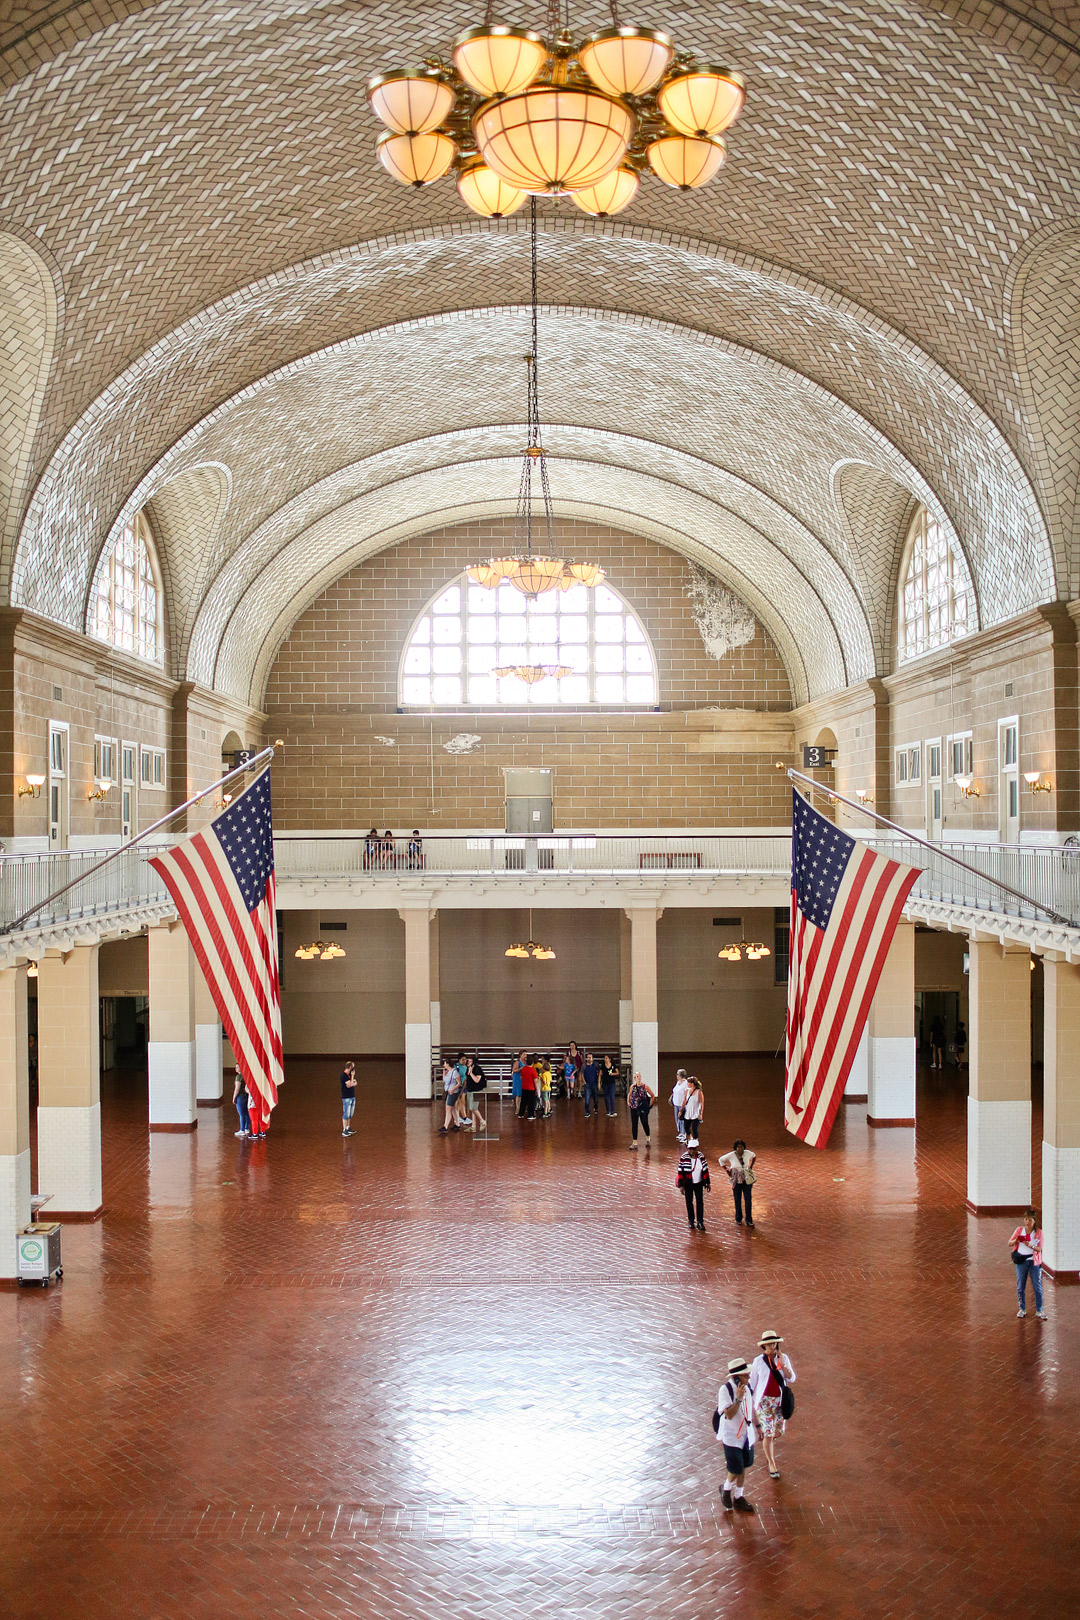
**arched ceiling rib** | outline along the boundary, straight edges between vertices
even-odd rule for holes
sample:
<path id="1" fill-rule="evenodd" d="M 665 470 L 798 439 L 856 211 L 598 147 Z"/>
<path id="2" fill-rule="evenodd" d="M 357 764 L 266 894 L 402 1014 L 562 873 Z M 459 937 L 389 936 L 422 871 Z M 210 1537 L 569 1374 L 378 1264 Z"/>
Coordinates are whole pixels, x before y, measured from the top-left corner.
<path id="1" fill-rule="evenodd" d="M 991 623 L 1053 594 L 1049 551 L 1033 520 L 1034 504 L 1020 469 L 1004 450 L 1000 464 L 986 434 L 976 435 L 970 401 L 952 426 L 972 428 L 961 488 L 957 487 L 958 459 L 950 456 L 952 485 L 968 524 L 954 526 L 932 483 L 875 426 L 817 384 L 765 356 L 694 330 L 592 310 L 544 310 L 541 320 L 543 411 L 547 418 L 619 435 L 629 420 L 646 428 L 650 457 L 677 446 L 717 470 L 734 473 L 813 533 L 850 580 L 865 610 L 882 596 L 875 557 L 855 543 L 834 502 L 829 473 L 839 460 L 855 458 L 877 467 L 927 502 L 963 543 L 972 561 L 983 622 Z M 406 428 L 430 438 L 497 418 L 511 424 L 519 417 L 524 381 L 519 356 L 525 324 L 520 308 L 461 312 L 381 329 L 282 368 L 223 403 L 188 433 L 134 486 L 116 521 L 121 522 L 167 480 L 209 460 L 231 468 L 233 500 L 206 560 L 214 575 L 275 511 L 359 456 L 391 455 Z M 39 612 L 78 624 L 92 558 L 85 504 L 92 497 L 88 471 L 110 467 L 97 427 L 125 422 L 124 443 L 130 446 L 142 425 L 135 390 L 128 412 L 108 401 L 39 487 L 18 558 L 17 599 Z M 1005 532 L 1023 569 L 1013 573 L 996 537 Z M 78 500 L 81 467 L 85 501 Z"/>
<path id="2" fill-rule="evenodd" d="M 551 470 L 557 512 L 621 525 L 663 543 L 711 569 L 745 598 L 774 638 L 802 698 L 845 685 L 845 655 L 826 608 L 807 580 L 770 540 L 737 515 L 683 489 L 675 502 L 671 486 L 659 478 L 619 467 L 575 460 L 555 463 Z M 329 512 L 279 551 L 240 596 L 220 641 L 214 685 L 243 700 L 259 700 L 278 646 L 297 616 L 337 577 L 376 552 L 432 527 L 434 513 L 442 524 L 513 511 L 513 461 L 453 465 L 412 476 Z M 869 639 L 864 637 L 863 655 L 869 657 Z"/>

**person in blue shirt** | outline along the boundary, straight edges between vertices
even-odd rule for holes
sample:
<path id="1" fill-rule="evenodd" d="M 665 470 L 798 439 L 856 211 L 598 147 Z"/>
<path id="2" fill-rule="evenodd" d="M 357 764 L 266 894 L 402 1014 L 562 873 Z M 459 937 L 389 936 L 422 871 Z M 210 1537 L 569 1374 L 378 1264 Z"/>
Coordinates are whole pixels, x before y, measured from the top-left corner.
<path id="1" fill-rule="evenodd" d="M 583 1071 L 585 1086 L 585 1117 L 589 1118 L 592 1111 L 599 1115 L 599 1068 L 591 1052 L 587 1052 Z"/>
<path id="2" fill-rule="evenodd" d="M 512 1094 L 515 1114 L 520 1118 L 522 1101 L 521 1068 L 525 1060 L 525 1054 L 521 1053 L 513 1060 L 512 1071 Z"/>

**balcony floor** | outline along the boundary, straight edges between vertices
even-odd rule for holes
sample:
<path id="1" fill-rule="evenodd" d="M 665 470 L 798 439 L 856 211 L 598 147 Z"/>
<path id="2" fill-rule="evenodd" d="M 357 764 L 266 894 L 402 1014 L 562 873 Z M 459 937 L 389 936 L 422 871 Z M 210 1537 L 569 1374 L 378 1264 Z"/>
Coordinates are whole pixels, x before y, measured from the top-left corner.
<path id="1" fill-rule="evenodd" d="M 756 1232 L 734 1229 L 725 1179 L 716 1174 L 705 1236 L 689 1237 L 674 1181 L 675 1142 L 667 1108 L 652 1152 L 628 1153 L 625 1117 L 584 1121 L 580 1104 L 559 1103 L 552 1122 L 516 1122 L 504 1108 L 498 1142 L 438 1137 L 428 1110 L 403 1108 L 396 1065 L 363 1065 L 360 1135 L 340 1138 L 335 1064 L 296 1062 L 268 1143 L 236 1143 L 232 1110 L 201 1109 L 197 1134 L 146 1136 L 143 1076 L 109 1075 L 104 1100 L 106 1217 L 64 1230 L 65 1280 L 49 1292 L 0 1292 L 0 1447 L 0 1613 L 12 1620 L 196 1620 L 411 1616 L 428 1620 L 557 1620 L 672 1616 L 1053 1617 L 1077 1613 L 1080 1491 L 1080 1289 L 1048 1289 L 1049 1322 L 1017 1321 L 1007 1222 L 964 1214 L 965 1091 L 952 1074 L 921 1076 L 917 1148 L 910 1130 L 867 1131 L 862 1110 L 848 1106 L 826 1154 L 798 1147 L 780 1128 L 778 1064 L 702 1061 L 708 1104 L 703 1140 L 711 1158 L 741 1133 L 761 1152 Z M 800 1379 L 778 1485 L 769 1481 L 761 1453 L 750 1480 L 759 1516 L 735 1521 L 719 1512 L 720 1456 L 709 1422 L 725 1362 L 774 1324 L 785 1336 Z"/>

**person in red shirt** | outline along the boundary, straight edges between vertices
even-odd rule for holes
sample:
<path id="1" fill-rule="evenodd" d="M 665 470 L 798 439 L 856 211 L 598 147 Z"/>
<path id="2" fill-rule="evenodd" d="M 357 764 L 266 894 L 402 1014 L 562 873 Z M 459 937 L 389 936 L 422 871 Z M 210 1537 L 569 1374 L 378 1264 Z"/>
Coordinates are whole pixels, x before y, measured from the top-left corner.
<path id="1" fill-rule="evenodd" d="M 530 1120 L 535 1119 L 538 1093 L 538 1072 L 528 1054 L 523 1052 L 520 1073 L 522 1096 L 522 1114 Z"/>

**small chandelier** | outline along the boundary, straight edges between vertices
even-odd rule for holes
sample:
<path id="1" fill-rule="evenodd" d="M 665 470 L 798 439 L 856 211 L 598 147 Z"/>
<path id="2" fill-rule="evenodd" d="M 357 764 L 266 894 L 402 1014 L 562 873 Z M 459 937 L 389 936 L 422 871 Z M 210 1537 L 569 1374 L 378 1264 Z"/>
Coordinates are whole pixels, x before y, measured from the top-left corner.
<path id="1" fill-rule="evenodd" d="M 327 961 L 344 958 L 347 954 L 344 947 L 333 941 L 326 941 L 320 937 L 307 944 L 303 944 L 297 947 L 294 952 L 294 959 L 308 961 L 318 960 Z"/>
<path id="2" fill-rule="evenodd" d="M 562 679 L 575 672 L 568 666 L 557 665 L 520 664 L 518 665 L 497 667 L 494 671 L 494 675 L 499 678 L 515 678 L 530 686 L 536 684 L 546 678 Z"/>
<path id="3" fill-rule="evenodd" d="M 538 943 L 533 939 L 533 924 L 532 911 L 530 907 L 529 916 L 529 939 L 525 942 L 512 943 L 503 953 L 506 958 L 525 960 L 531 958 L 537 960 L 547 961 L 556 959 L 556 952 L 550 946 Z"/>
<path id="4" fill-rule="evenodd" d="M 721 948 L 718 952 L 718 959 L 733 962 L 742 961 L 744 954 L 747 960 L 754 961 L 771 956 L 771 949 L 764 944 L 748 942 L 744 939 L 737 943 L 731 943 Z"/>
<path id="5" fill-rule="evenodd" d="M 505 580 L 530 601 L 555 588 L 566 590 L 580 584 L 590 588 L 601 582 L 605 576 L 599 565 L 585 561 L 568 561 L 553 554 L 553 511 L 539 413 L 538 362 L 537 218 L 535 197 L 530 197 L 531 331 L 531 350 L 525 357 L 528 373 L 527 412 L 527 443 L 524 449 L 515 518 L 525 543 L 521 553 L 484 560 L 465 568 L 470 581 L 492 590 Z M 533 549 L 533 470 L 538 467 L 546 535 L 547 553 Z M 542 666 L 522 666 L 506 671 L 528 681 L 530 677 L 520 672 Z M 555 668 L 531 676 L 532 682 L 541 679 L 544 673 L 556 674 Z M 571 671 L 559 668 L 557 678 Z"/>
<path id="6" fill-rule="evenodd" d="M 481 217 L 503 218 L 520 208 L 527 194 L 570 195 L 582 211 L 604 218 L 621 212 L 633 202 L 644 171 L 681 190 L 697 189 L 715 177 L 726 157 L 722 133 L 737 119 L 746 98 L 742 76 L 724 67 L 701 63 L 659 30 L 620 24 L 615 0 L 611 2 L 612 25 L 577 41 L 561 24 L 559 0 L 549 0 L 545 37 L 533 30 L 494 23 L 490 14 L 455 40 L 448 63 L 435 56 L 422 68 L 376 74 L 367 87 L 372 110 L 387 127 L 378 149 L 383 166 L 399 182 L 421 188 L 457 168 L 459 196 Z"/>

